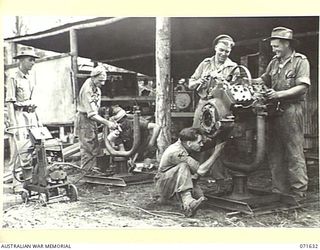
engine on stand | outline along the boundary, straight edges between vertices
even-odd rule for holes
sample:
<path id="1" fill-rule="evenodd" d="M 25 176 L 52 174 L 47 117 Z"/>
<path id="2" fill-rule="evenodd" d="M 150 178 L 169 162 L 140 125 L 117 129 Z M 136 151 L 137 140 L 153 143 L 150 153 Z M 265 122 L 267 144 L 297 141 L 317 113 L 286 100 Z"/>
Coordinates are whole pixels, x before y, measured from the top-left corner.
<path id="1" fill-rule="evenodd" d="M 36 127 L 29 129 L 29 135 L 33 146 L 29 149 L 32 151 L 32 159 L 29 164 L 22 165 L 23 189 L 20 194 L 23 201 L 26 202 L 33 196 L 38 196 L 39 200 L 46 202 L 50 199 L 66 196 L 70 198 L 71 201 L 76 201 L 78 198 L 78 192 L 76 186 L 68 182 L 67 177 L 67 173 L 64 166 L 72 164 L 62 162 L 63 160 L 61 150 L 56 150 L 46 144 L 46 139 L 50 139 L 52 137 L 49 131 L 46 127 Z"/>
<path id="2" fill-rule="evenodd" d="M 284 209 L 297 208 L 299 205 L 292 196 L 272 193 L 259 190 L 249 189 L 247 184 L 248 176 L 259 168 L 263 163 L 265 157 L 266 145 L 266 117 L 272 115 L 276 115 L 280 112 L 278 103 L 270 103 L 263 97 L 268 89 L 265 85 L 256 85 L 252 84 L 251 75 L 248 69 L 243 66 L 236 66 L 226 79 L 215 79 L 215 84 L 209 93 L 209 98 L 202 108 L 200 119 L 201 129 L 213 140 L 219 138 L 227 141 L 222 159 L 223 165 L 230 170 L 232 177 L 232 191 L 225 193 L 218 194 L 211 192 L 207 192 L 208 204 L 214 206 L 237 212 L 249 214 Z"/>
<path id="3" fill-rule="evenodd" d="M 106 151 L 111 158 L 109 169 L 113 170 L 111 176 L 109 173 L 93 174 L 85 174 L 83 180 L 87 183 L 105 185 L 117 186 L 124 187 L 128 185 L 146 183 L 153 183 L 154 173 L 141 171 L 135 171 L 139 165 L 135 162 L 142 137 L 140 129 L 140 111 L 138 107 L 134 107 L 133 122 L 133 128 L 128 131 L 127 130 L 123 131 L 126 134 L 133 134 L 132 139 L 132 146 L 128 149 L 118 147 L 108 136 L 110 131 L 105 125 L 104 130 L 104 143 Z"/>

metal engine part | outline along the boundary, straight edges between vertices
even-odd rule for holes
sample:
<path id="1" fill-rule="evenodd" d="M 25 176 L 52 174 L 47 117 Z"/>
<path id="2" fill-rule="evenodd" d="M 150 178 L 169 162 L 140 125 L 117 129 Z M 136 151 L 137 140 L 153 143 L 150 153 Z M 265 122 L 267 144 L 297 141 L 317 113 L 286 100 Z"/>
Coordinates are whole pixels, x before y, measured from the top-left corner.
<path id="1" fill-rule="evenodd" d="M 252 85 L 251 75 L 248 69 L 240 65 L 234 68 L 226 79 L 215 79 L 216 84 L 209 94 L 210 99 L 204 105 L 200 117 L 200 126 L 204 132 L 211 134 L 216 132 L 218 128 L 223 129 L 221 125 L 226 126 L 229 128 L 233 120 L 232 118 L 234 109 L 250 109 L 254 110 L 256 106 L 261 106 L 264 101 L 263 95 L 268 88 L 264 85 Z M 229 77 L 239 70 L 245 72 L 245 76 L 242 74 L 231 77 Z"/>
<path id="2" fill-rule="evenodd" d="M 37 127 L 32 129 L 31 128 L 29 133 L 33 146 L 33 166 L 23 169 L 26 175 L 30 175 L 23 182 L 23 190 L 21 193 L 22 202 L 26 202 L 33 196 L 37 196 L 40 201 L 46 202 L 50 199 L 56 198 L 64 196 L 68 196 L 72 202 L 77 200 L 77 191 L 76 186 L 67 182 L 67 172 L 64 170 L 64 166 L 69 164 L 62 162 L 52 162 L 55 159 L 62 160 L 54 154 L 51 154 L 47 159 L 47 153 L 45 145 L 45 140 L 52 137 L 46 127 Z M 64 190 L 64 192 L 59 192 Z M 49 164 L 50 161 L 52 164 Z"/>
<path id="3" fill-rule="evenodd" d="M 56 164 L 58 165 L 54 165 L 47 167 L 47 169 L 46 178 L 47 182 L 51 183 L 55 183 L 62 182 L 66 181 L 67 177 L 67 174 L 62 165 Z"/>
<path id="4" fill-rule="evenodd" d="M 204 131 L 208 134 L 212 134 L 216 132 L 217 130 L 222 128 L 222 126 L 228 126 L 229 128 L 229 124 L 233 122 L 233 118 L 231 115 L 229 107 L 224 103 L 222 99 L 214 98 L 216 99 L 211 99 L 202 109 L 202 113 L 200 117 L 200 125 L 203 130 Z"/>
<path id="5" fill-rule="evenodd" d="M 224 130 L 227 124 L 233 126 L 231 130 L 225 130 L 227 135 L 224 139 L 227 141 L 224 154 L 221 158 L 222 164 L 231 171 L 229 171 L 232 176 L 232 191 L 220 193 L 207 192 L 206 197 L 208 198 L 207 205 L 214 207 L 218 207 L 226 209 L 236 213 L 255 214 L 299 208 L 300 206 L 292 196 L 259 191 L 258 189 L 249 188 L 247 183 L 249 174 L 257 170 L 263 163 L 265 157 L 266 141 L 266 115 L 272 115 L 268 108 L 269 103 L 265 100 L 264 95 L 268 88 L 263 85 L 252 85 L 250 72 L 244 66 L 237 66 L 231 71 L 235 73 L 237 69 L 242 69 L 245 73 L 247 77 L 236 76 L 229 80 L 230 76 L 223 80 L 216 80 L 216 85 L 209 95 L 209 100 L 204 104 L 200 118 L 201 127 L 211 138 L 220 129 Z M 224 122 L 228 119 L 234 121 L 228 123 Z M 232 114 L 235 119 L 230 119 Z"/>
<path id="6" fill-rule="evenodd" d="M 245 102 L 252 101 L 253 97 L 251 89 L 249 87 L 241 85 L 235 85 L 231 87 L 230 90 L 231 93 L 236 102 Z"/>

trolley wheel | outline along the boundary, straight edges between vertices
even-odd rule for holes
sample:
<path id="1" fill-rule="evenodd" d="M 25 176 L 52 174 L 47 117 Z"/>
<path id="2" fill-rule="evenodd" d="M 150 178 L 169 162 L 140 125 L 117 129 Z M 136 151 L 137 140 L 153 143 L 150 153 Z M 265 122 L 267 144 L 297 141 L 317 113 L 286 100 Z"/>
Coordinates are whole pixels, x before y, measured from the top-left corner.
<path id="1" fill-rule="evenodd" d="M 22 190 L 20 193 L 21 198 L 24 203 L 27 203 L 29 200 L 29 192 L 26 190 Z"/>
<path id="2" fill-rule="evenodd" d="M 47 192 L 45 193 L 40 193 L 38 194 L 38 198 L 40 202 L 42 205 L 46 205 L 46 204 L 49 200 L 49 193 Z"/>
<path id="3" fill-rule="evenodd" d="M 72 184 L 70 184 L 68 185 L 67 194 L 68 198 L 69 196 L 70 201 L 77 201 L 78 199 L 78 192 L 76 186 Z"/>

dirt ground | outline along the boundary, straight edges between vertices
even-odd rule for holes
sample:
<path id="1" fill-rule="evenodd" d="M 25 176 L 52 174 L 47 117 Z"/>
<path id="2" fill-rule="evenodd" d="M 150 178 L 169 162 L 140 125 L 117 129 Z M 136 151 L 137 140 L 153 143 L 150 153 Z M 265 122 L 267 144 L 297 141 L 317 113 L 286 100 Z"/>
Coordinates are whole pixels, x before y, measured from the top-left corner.
<path id="1" fill-rule="evenodd" d="M 320 228 L 319 177 L 318 165 L 308 166 L 309 184 L 308 198 L 301 207 L 288 211 L 275 212 L 270 214 L 256 215 L 231 214 L 224 210 L 204 205 L 193 218 L 185 218 L 181 211 L 179 203 L 174 201 L 170 204 L 160 204 L 154 192 L 154 183 L 134 185 L 124 187 L 112 187 L 85 183 L 81 181 L 77 183 L 79 195 L 79 200 L 71 203 L 67 197 L 56 200 L 51 200 L 47 203 L 41 203 L 36 197 L 26 204 L 21 201 L 20 195 L 14 195 L 5 190 L 3 203 L 4 207 L 2 228 L 21 228 L 26 229 L 33 228 L 42 229 L 46 228 L 55 229 L 61 228 L 70 229 L 79 228 L 83 229 L 96 228 L 117 228 L 130 227 L 137 228 L 172 227 L 178 228 L 185 227 L 255 227 Z M 271 178 L 268 170 L 262 168 L 249 178 L 249 186 L 266 190 L 270 189 Z M 216 190 L 216 184 L 211 182 L 209 177 L 200 181 L 200 186 L 206 191 L 212 191 Z M 227 189 L 231 187 L 231 181 L 226 181 L 223 187 Z M 71 181 L 74 176 L 70 175 Z"/>

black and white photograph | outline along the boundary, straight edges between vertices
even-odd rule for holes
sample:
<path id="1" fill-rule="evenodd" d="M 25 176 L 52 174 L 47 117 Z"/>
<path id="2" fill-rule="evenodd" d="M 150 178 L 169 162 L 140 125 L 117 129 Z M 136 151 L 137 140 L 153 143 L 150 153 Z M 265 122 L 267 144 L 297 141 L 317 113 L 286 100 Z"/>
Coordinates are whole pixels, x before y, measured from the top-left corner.
<path id="1" fill-rule="evenodd" d="M 3 122 L 3 160 L 2 229 L 115 229 L 128 228 L 138 229 L 163 228 L 320 228 L 318 107 L 319 59 L 319 16 L 210 16 L 204 17 L 136 16 L 132 17 L 7 15 L 3 17 L 4 85 Z"/>

